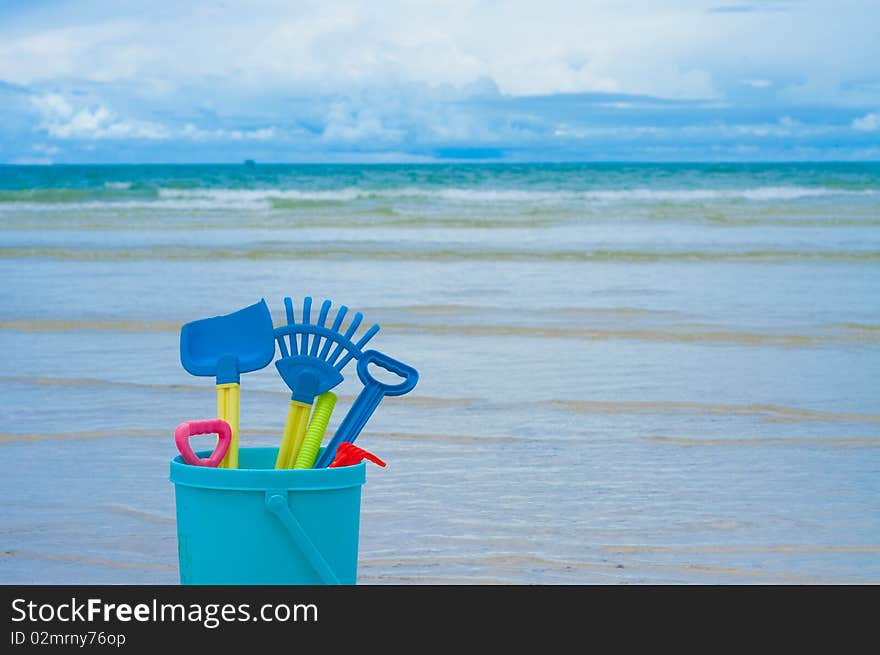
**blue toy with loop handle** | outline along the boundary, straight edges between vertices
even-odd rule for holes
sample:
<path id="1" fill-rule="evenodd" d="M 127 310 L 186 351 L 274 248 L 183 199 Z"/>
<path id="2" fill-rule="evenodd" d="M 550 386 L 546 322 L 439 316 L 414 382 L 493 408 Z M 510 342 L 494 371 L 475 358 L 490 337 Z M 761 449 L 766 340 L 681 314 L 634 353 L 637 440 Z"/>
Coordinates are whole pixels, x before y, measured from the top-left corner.
<path id="1" fill-rule="evenodd" d="M 418 380 L 418 373 L 416 369 L 375 350 L 366 350 L 358 360 L 357 369 L 358 375 L 364 387 L 358 396 L 327 446 L 316 462 L 315 468 L 325 468 L 331 463 L 340 444 L 344 442 L 353 443 L 382 400 L 384 396 L 398 396 L 406 394 L 414 388 Z M 402 377 L 403 381 L 394 385 L 381 382 L 371 375 L 369 368 L 370 364 L 374 364 Z"/>

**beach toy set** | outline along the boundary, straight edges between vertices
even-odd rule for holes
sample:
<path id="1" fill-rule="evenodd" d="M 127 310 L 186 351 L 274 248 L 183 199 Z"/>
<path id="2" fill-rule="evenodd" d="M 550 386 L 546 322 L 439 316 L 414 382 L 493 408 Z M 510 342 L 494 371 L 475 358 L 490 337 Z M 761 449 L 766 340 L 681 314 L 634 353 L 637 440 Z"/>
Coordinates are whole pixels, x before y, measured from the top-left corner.
<path id="1" fill-rule="evenodd" d="M 304 298 L 299 321 L 289 296 L 284 301 L 286 324 L 275 328 L 265 300 L 232 313 L 185 323 L 180 331 L 180 360 L 187 373 L 215 379 L 218 416 L 179 423 L 173 438 L 180 454 L 171 461 L 170 478 L 175 487 L 181 584 L 356 584 L 361 488 L 365 481 L 365 460 L 384 468 L 386 462 L 354 443 L 385 396 L 401 396 L 412 390 L 418 381 L 417 369 L 376 350 L 364 348 L 381 328 L 375 323 L 354 341 L 364 316 L 357 311 L 343 332 L 342 328 L 349 309 L 343 304 L 328 327 L 331 300 L 324 300 L 313 324 L 311 297 Z M 241 374 L 263 369 L 272 362 L 291 395 L 278 448 L 242 447 L 239 426 Z M 354 360 L 362 389 L 326 445 L 322 444 L 338 398 L 332 390 L 344 381 L 344 368 Z M 195 452 L 190 443 L 192 436 L 216 434 L 214 450 Z M 370 366 L 380 367 L 401 378 L 395 385 L 382 382 L 371 373 Z"/>

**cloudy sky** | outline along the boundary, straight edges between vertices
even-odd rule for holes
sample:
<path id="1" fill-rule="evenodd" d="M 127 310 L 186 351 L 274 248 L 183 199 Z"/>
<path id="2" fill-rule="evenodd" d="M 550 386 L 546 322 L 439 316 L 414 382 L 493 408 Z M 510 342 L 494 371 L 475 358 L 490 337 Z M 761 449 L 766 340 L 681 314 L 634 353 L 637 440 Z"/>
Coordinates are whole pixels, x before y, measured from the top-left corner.
<path id="1" fill-rule="evenodd" d="M 880 160 L 880 2 L 876 0 L 531 0 L 224 1 L 134 0 L 0 0 L 0 163 L 97 162 L 334 161 L 535 160 Z"/>

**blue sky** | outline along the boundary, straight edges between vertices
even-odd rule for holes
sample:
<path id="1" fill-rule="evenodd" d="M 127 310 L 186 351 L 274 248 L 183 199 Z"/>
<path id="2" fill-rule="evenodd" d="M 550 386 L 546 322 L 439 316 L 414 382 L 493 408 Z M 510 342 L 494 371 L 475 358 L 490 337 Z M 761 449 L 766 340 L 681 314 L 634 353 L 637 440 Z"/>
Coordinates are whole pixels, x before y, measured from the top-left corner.
<path id="1" fill-rule="evenodd" d="M 406 1 L 173 1 L 0 0 L 0 163 L 297 161 L 578 160 L 686 161 L 751 160 L 880 160 L 880 3 L 876 0 L 621 0 L 617 2 L 488 0 Z"/>

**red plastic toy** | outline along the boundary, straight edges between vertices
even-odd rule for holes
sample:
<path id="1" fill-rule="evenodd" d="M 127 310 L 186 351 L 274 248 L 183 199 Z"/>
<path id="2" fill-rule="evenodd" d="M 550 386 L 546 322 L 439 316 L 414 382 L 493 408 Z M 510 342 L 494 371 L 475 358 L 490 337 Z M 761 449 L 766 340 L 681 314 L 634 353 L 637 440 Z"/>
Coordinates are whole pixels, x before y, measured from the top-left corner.
<path id="1" fill-rule="evenodd" d="M 387 466 L 385 462 L 371 453 L 349 442 L 343 442 L 338 446 L 334 459 L 328 468 L 355 465 L 366 459 L 375 463 L 383 467 Z"/>

